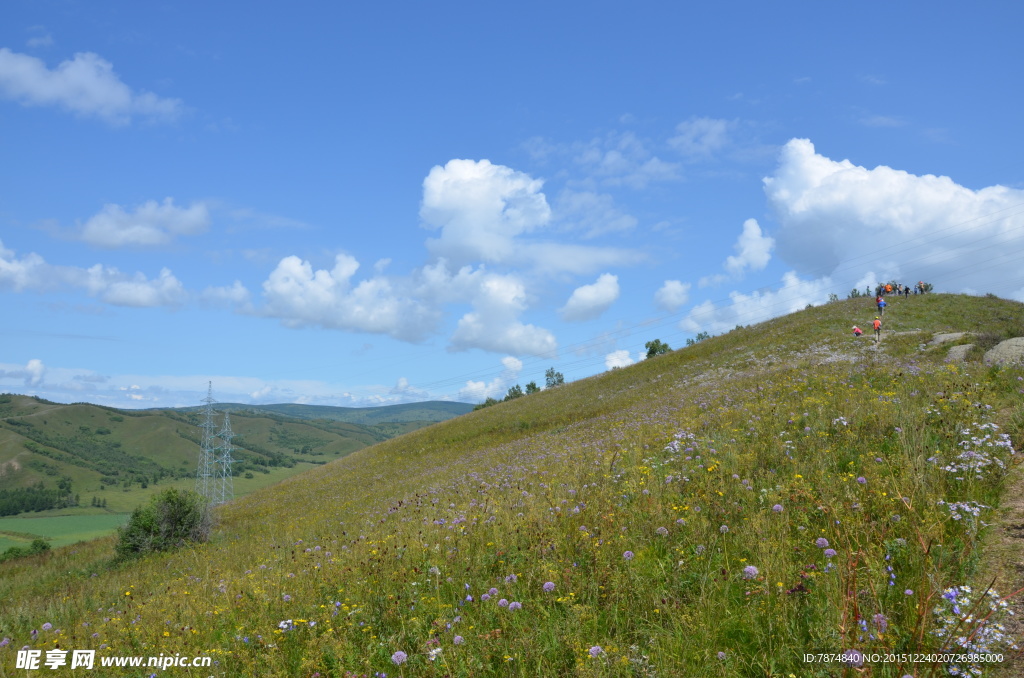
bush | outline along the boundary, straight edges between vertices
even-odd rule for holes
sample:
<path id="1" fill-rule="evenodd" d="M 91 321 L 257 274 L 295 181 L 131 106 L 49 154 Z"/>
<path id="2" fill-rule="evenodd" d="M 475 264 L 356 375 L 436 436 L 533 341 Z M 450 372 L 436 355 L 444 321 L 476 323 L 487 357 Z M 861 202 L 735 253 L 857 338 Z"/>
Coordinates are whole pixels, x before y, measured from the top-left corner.
<path id="1" fill-rule="evenodd" d="M 118 557 L 122 559 L 141 556 L 154 551 L 161 551 L 179 547 L 190 542 L 204 542 L 208 539 L 212 524 L 208 501 L 197 493 L 170 488 L 153 497 L 148 505 L 138 507 L 133 512 L 126 525 L 118 530 L 118 541 L 115 548 Z"/>

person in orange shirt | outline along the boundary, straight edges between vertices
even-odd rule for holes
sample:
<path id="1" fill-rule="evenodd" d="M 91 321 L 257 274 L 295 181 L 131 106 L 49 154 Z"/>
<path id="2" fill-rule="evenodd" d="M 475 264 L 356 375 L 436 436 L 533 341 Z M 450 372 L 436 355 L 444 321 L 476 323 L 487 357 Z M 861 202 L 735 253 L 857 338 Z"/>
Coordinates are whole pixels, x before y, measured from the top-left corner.
<path id="1" fill-rule="evenodd" d="M 877 315 L 873 323 L 873 326 L 875 338 L 875 342 L 879 344 L 880 338 L 881 328 L 882 324 L 880 319 Z"/>

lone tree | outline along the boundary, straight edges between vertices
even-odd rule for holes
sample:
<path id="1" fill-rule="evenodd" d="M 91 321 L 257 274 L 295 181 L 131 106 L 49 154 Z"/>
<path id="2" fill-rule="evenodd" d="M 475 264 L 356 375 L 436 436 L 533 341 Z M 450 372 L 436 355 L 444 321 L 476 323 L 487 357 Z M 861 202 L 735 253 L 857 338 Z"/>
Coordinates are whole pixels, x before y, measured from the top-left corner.
<path id="1" fill-rule="evenodd" d="M 546 371 L 545 376 L 546 388 L 556 387 L 564 384 L 564 375 L 551 367 Z"/>
<path id="2" fill-rule="evenodd" d="M 125 526 L 119 529 L 115 550 L 120 559 L 142 556 L 148 553 L 176 548 L 190 542 L 206 542 L 212 527 L 208 501 L 196 492 L 170 488 L 154 496 L 148 505 L 138 507 L 134 510 Z"/>
<path id="3" fill-rule="evenodd" d="M 535 381 L 532 381 L 527 384 L 525 388 L 525 392 L 527 395 L 537 393 L 541 390 L 538 386 Z"/>
<path id="4" fill-rule="evenodd" d="M 659 339 L 656 339 L 645 343 L 645 347 L 647 350 L 646 358 L 651 358 L 671 351 L 672 350 L 670 346 Z"/>

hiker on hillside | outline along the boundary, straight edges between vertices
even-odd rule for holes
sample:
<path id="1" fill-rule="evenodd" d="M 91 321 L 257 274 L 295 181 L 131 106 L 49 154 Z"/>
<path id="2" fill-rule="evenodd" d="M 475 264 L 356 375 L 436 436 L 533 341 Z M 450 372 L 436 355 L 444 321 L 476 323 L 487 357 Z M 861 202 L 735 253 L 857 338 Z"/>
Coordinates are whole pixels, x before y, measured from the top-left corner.
<path id="1" fill-rule="evenodd" d="M 884 311 L 887 304 L 884 298 L 880 297 L 877 303 L 878 310 L 880 315 L 884 315 Z"/>
<path id="2" fill-rule="evenodd" d="M 903 287 L 903 292 L 905 297 L 909 297 L 910 293 L 910 287 L 905 285 Z"/>
<path id="3" fill-rule="evenodd" d="M 877 315 L 873 322 L 873 326 L 875 339 L 876 344 L 880 342 L 880 337 L 882 324 L 880 319 Z"/>
<path id="4" fill-rule="evenodd" d="M 859 337 L 862 336 L 863 332 L 859 327 L 855 325 L 852 330 L 855 337 Z"/>

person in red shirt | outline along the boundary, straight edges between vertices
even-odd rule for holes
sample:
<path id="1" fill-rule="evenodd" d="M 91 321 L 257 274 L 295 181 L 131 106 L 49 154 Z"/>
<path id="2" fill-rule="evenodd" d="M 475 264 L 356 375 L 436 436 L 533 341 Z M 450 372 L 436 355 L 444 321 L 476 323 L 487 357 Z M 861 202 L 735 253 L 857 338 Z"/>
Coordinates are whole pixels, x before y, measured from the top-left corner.
<path id="1" fill-rule="evenodd" d="M 855 337 L 858 337 L 862 336 L 863 332 L 858 326 L 854 326 L 852 331 Z"/>

